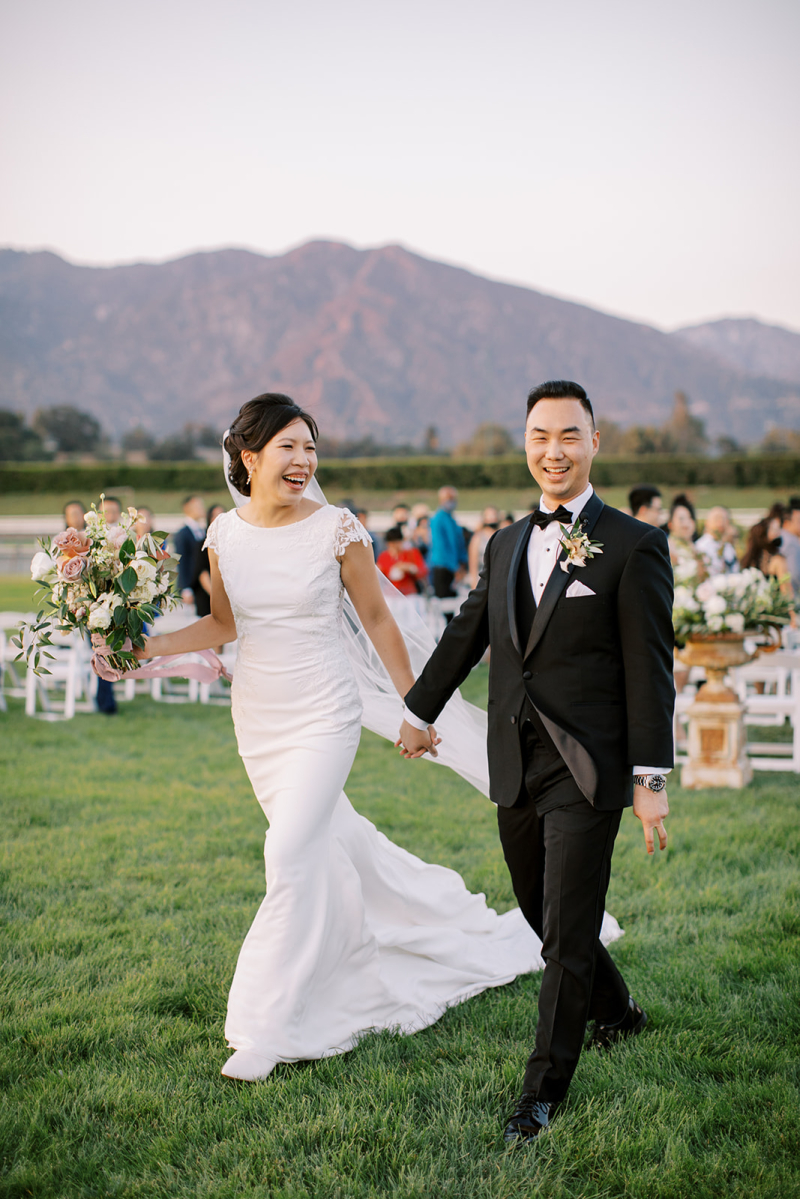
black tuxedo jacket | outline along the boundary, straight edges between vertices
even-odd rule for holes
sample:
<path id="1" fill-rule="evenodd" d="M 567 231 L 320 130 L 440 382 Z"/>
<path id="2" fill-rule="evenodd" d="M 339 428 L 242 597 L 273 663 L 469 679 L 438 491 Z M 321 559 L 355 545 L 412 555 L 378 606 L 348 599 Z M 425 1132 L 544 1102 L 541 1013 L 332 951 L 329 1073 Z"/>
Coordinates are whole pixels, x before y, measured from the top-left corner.
<path id="1" fill-rule="evenodd" d="M 517 583 L 520 570 L 527 570 L 527 548 L 531 530 L 528 518 L 496 533 L 488 544 L 480 580 L 448 627 L 405 702 L 416 716 L 434 723 L 449 698 L 491 644 L 488 719 L 488 747 L 491 800 L 504 807 L 515 804 L 523 785 L 523 763 L 518 724 L 528 701 L 535 708 L 584 795 L 597 809 L 608 810 L 631 805 L 633 765 L 666 766 L 673 764 L 673 681 L 672 572 L 665 533 L 612 509 L 593 494 L 581 513 L 585 531 L 603 550 L 582 567 L 555 565 L 534 616 L 526 645 L 519 644 Z M 576 578 L 595 594 L 568 598 L 565 591 Z"/>

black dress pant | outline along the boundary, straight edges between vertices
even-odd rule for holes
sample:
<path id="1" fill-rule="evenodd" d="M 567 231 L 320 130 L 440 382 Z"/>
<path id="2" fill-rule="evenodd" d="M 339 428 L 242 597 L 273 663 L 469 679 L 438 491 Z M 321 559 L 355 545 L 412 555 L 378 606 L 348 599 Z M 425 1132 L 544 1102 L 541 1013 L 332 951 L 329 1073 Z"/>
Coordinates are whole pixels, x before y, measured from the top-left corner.
<path id="1" fill-rule="evenodd" d="M 500 837 L 516 897 L 523 913 L 540 938 L 545 965 L 540 992 L 535 1047 L 527 1064 L 522 1088 L 551 1103 L 563 1100 L 578 1062 L 589 1018 L 614 1023 L 624 1017 L 630 994 L 623 978 L 599 938 L 609 880 L 612 853 L 622 810 L 598 811 L 584 798 L 549 738 L 540 737 L 529 720 L 520 729 L 526 772 L 522 794 L 512 808 L 497 808 Z"/>
<path id="2" fill-rule="evenodd" d="M 453 571 L 443 567 L 433 567 L 431 573 L 431 578 L 434 595 L 438 598 L 452 598 L 457 594 L 453 586 L 455 575 Z M 448 625 L 453 618 L 451 613 L 445 613 L 445 621 Z"/>

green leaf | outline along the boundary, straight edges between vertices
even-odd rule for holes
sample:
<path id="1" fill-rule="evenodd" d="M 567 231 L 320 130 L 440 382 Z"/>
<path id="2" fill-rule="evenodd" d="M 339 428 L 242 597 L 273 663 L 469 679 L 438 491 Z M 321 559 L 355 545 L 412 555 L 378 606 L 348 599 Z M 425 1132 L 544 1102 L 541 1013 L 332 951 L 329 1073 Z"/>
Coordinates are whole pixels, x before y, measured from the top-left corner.
<path id="1" fill-rule="evenodd" d="M 113 624 L 118 627 L 123 625 L 125 622 L 127 613 L 124 605 L 120 604 L 113 610 Z"/>
<path id="2" fill-rule="evenodd" d="M 151 538 L 158 543 L 166 541 L 168 534 L 162 531 L 153 531 L 150 535 Z"/>
<path id="3" fill-rule="evenodd" d="M 119 578 L 118 582 L 124 594 L 129 594 L 135 587 L 137 583 L 137 576 L 136 572 L 132 567 L 128 567 Z"/>

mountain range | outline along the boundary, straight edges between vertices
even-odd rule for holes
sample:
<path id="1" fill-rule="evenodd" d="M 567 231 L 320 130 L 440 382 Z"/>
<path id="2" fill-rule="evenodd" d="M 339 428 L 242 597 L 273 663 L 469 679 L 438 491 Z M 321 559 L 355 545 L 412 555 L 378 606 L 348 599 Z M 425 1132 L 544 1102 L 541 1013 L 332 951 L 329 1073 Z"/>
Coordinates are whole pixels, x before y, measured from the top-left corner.
<path id="1" fill-rule="evenodd" d="M 723 320 L 671 333 L 424 258 L 395 245 L 361 251 L 336 242 L 314 241 L 277 257 L 234 249 L 197 253 L 166 263 L 95 267 L 73 265 L 51 252 L 0 251 L 0 407 L 31 415 L 37 408 L 66 403 L 93 413 L 113 435 L 139 425 L 163 436 L 190 421 L 222 429 L 244 400 L 266 390 L 285 391 L 311 409 L 327 437 L 352 440 L 370 436 L 383 443 L 419 442 L 428 426 L 435 425 L 445 446 L 462 441 L 481 423 L 491 421 L 521 434 L 527 390 L 546 378 L 572 378 L 585 384 L 600 416 L 625 424 L 659 424 L 668 416 L 676 389 L 687 392 L 693 412 L 704 418 L 711 436 L 726 434 L 744 442 L 758 441 L 770 425 L 800 427 L 800 334 L 748 320 Z"/>

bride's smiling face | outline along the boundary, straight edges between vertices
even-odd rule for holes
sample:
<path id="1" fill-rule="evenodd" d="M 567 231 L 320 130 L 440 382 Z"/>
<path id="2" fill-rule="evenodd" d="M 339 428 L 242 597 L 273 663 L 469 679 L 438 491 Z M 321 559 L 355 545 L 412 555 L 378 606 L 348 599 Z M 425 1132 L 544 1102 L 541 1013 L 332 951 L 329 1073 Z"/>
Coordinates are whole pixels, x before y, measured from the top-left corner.
<path id="1" fill-rule="evenodd" d="M 245 466 L 252 471 L 251 486 L 251 497 L 274 497 L 284 504 L 300 500 L 317 467 L 316 445 L 308 427 L 302 419 L 298 418 L 283 429 L 256 454 L 245 452 L 242 456 Z"/>

